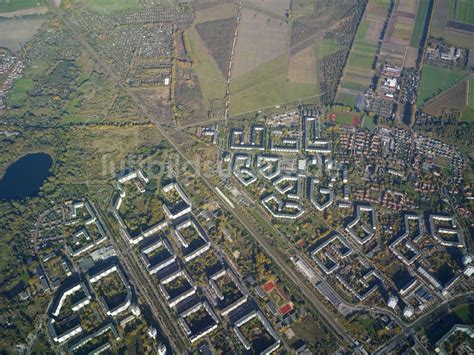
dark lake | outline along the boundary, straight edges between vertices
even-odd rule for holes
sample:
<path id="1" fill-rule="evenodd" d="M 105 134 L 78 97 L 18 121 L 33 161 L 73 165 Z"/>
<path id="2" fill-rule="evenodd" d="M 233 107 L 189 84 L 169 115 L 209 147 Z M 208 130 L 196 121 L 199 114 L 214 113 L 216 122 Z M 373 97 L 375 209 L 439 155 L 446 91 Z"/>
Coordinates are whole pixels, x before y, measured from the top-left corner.
<path id="1" fill-rule="evenodd" d="M 32 153 L 24 156 L 18 160 L 12 163 L 8 166 L 4 175 L 0 180 L 0 200 L 6 200 L 23 199 L 27 197 L 32 197 L 37 195 L 46 178 L 51 175 L 50 170 L 53 162 L 51 156 L 45 153 Z"/>

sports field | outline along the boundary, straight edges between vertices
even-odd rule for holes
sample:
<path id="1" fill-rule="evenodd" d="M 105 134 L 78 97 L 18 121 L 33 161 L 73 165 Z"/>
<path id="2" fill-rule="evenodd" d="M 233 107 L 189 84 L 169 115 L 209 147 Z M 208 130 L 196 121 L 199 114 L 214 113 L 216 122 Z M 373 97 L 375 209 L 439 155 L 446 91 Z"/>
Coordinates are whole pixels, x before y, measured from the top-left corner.
<path id="1" fill-rule="evenodd" d="M 464 73 L 455 71 L 448 69 L 441 68 L 430 65 L 424 65 L 422 70 L 421 77 L 419 95 L 417 102 L 418 106 L 422 104 L 432 97 L 440 93 L 454 85 L 457 82 L 462 79 L 465 75 Z"/>

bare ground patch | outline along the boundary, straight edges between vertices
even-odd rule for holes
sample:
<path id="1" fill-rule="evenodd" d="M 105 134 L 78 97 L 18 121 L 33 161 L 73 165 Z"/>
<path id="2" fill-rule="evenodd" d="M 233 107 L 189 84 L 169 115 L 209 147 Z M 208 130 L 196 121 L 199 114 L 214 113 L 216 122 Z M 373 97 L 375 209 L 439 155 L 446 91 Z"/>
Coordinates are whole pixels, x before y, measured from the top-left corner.
<path id="1" fill-rule="evenodd" d="M 365 40 L 370 43 L 375 43 L 379 40 L 380 34 L 382 30 L 384 25 L 383 21 L 377 20 L 379 21 L 370 21 L 369 24 L 367 32 L 365 36 Z"/>
<path id="2" fill-rule="evenodd" d="M 246 3 L 252 6 L 264 9 L 281 16 L 284 16 L 286 12 L 290 7 L 290 1 L 288 0 L 247 0 Z"/>
<path id="3" fill-rule="evenodd" d="M 467 85 L 468 81 L 464 80 L 458 84 L 436 97 L 428 102 L 423 109 L 423 111 L 433 116 L 438 117 L 442 115 L 444 110 L 449 109 L 464 109 L 467 104 L 466 97 Z"/>
<path id="4" fill-rule="evenodd" d="M 416 67 L 416 62 L 418 55 L 418 50 L 417 48 L 409 47 L 407 49 L 405 60 L 404 67 L 408 68 L 412 68 Z"/>
<path id="5" fill-rule="evenodd" d="M 416 11 L 417 5 L 418 0 L 399 0 L 398 11 L 402 12 L 413 13 Z"/>
<path id="6" fill-rule="evenodd" d="M 23 44 L 28 41 L 41 26 L 45 21 L 47 19 L 16 19 L 16 18 L 0 22 L 0 47 L 5 47 L 15 51 L 19 50 Z"/>
<path id="7" fill-rule="evenodd" d="M 286 51 L 287 45 L 287 36 L 289 27 L 286 23 L 259 12 L 248 9 L 243 9 L 241 17 L 239 31 L 235 51 L 235 58 L 232 75 L 236 77 L 254 69 L 265 62 L 277 57 Z"/>

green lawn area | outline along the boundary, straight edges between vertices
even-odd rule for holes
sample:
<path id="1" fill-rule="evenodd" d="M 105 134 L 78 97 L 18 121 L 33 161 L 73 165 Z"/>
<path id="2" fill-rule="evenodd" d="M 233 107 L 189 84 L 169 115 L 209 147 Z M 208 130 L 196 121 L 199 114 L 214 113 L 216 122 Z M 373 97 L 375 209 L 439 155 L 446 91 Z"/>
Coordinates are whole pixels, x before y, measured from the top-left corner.
<path id="1" fill-rule="evenodd" d="M 232 81 L 230 86 L 231 100 L 231 114 L 237 114 L 275 105 L 277 105 L 316 95 L 318 94 L 318 87 L 313 84 L 304 84 L 291 82 L 287 79 L 288 63 L 288 55 L 284 54 L 276 58 L 239 77 Z"/>
<path id="2" fill-rule="evenodd" d="M 415 21 L 415 23 L 412 34 L 410 46 L 417 48 L 419 45 L 422 37 L 424 25 L 426 20 L 429 2 L 429 0 L 420 0 Z"/>
<path id="3" fill-rule="evenodd" d="M 468 122 L 474 122 L 474 78 L 470 78 L 468 82 L 468 90 L 467 101 L 467 105 L 462 114 L 462 120 Z"/>
<path id="4" fill-rule="evenodd" d="M 32 89 L 34 85 L 34 83 L 32 79 L 25 77 L 23 77 L 16 80 L 12 91 L 7 99 L 7 105 L 12 107 L 17 107 L 22 105 L 26 99 L 28 95 L 28 91 Z"/>
<path id="5" fill-rule="evenodd" d="M 435 95 L 436 95 L 451 87 L 466 75 L 461 72 L 459 72 L 448 69 L 441 68 L 430 65 L 424 65 L 422 70 L 421 77 L 419 95 L 417 102 L 417 105 L 420 105 Z"/>
<path id="6" fill-rule="evenodd" d="M 368 334 L 372 337 L 376 335 L 376 331 L 374 327 L 374 321 L 371 319 L 360 318 L 356 320 L 358 321 L 357 322 L 361 324 L 363 328 L 365 328 Z"/>
<path id="7" fill-rule="evenodd" d="M 42 6 L 44 5 L 44 1 L 42 0 L 0 0 L 0 12 L 9 12 L 23 9 Z"/>
<path id="8" fill-rule="evenodd" d="M 455 308 L 454 312 L 458 318 L 462 320 L 465 324 L 472 325 L 474 322 L 474 306 L 466 304 L 465 305 L 461 305 Z"/>
<path id="9" fill-rule="evenodd" d="M 220 69 L 215 61 L 209 53 L 194 28 L 191 28 L 185 32 L 186 47 L 190 50 L 190 56 L 193 60 L 193 68 L 195 73 L 198 77 L 200 86 L 206 106 L 210 99 L 223 98 L 225 95 L 226 85 L 225 80 Z"/>
<path id="10" fill-rule="evenodd" d="M 87 0 L 86 5 L 90 10 L 103 13 L 107 13 L 117 11 L 132 10 L 140 8 L 140 4 L 139 4 L 138 0 Z"/>
<path id="11" fill-rule="evenodd" d="M 465 23 L 474 24 L 474 2 L 465 0 L 458 0 L 458 11 L 456 20 L 460 21 Z"/>

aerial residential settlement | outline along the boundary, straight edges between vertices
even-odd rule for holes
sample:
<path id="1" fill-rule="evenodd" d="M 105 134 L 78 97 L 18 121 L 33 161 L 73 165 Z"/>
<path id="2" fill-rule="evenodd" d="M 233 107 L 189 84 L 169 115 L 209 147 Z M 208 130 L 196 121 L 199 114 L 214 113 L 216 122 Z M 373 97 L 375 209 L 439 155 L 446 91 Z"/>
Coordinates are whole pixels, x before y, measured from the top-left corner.
<path id="1" fill-rule="evenodd" d="M 474 3 L 466 0 L 109 0 L 0 0 L 0 349 L 0 353 L 39 354 L 102 354 L 470 354 L 474 352 L 473 148 L 474 124 Z"/>

